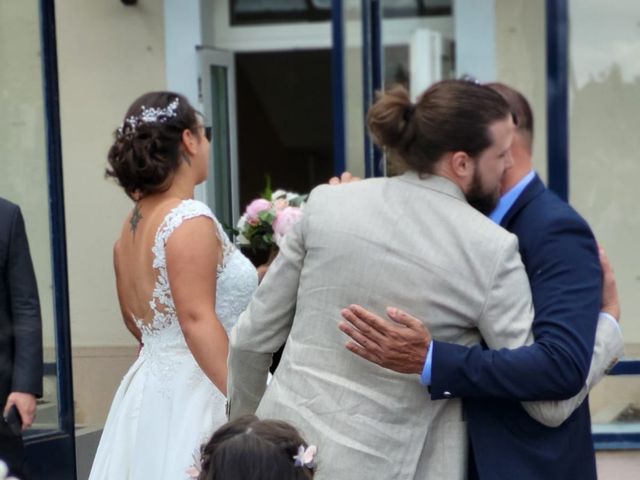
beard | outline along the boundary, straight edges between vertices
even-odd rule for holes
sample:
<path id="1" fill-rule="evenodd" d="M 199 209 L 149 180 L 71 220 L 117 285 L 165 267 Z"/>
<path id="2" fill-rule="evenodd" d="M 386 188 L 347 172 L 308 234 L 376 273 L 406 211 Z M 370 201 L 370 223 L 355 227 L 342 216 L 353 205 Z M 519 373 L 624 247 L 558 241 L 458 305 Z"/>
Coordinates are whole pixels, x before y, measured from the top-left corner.
<path id="1" fill-rule="evenodd" d="M 477 169 L 476 169 L 469 189 L 465 196 L 468 203 L 474 208 L 484 215 L 488 215 L 494 211 L 500 199 L 500 191 L 498 187 L 492 191 L 487 191 L 483 186 Z"/>

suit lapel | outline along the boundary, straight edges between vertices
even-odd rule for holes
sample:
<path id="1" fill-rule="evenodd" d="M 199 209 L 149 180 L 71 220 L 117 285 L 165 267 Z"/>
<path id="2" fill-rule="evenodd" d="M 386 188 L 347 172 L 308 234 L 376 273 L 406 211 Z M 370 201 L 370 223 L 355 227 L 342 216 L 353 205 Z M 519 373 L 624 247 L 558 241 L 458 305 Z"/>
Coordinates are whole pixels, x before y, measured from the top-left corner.
<path id="1" fill-rule="evenodd" d="M 539 195 L 545 191 L 545 186 L 537 174 L 536 174 L 530 183 L 524 189 L 516 201 L 504 216 L 500 224 L 504 228 L 508 229 L 511 222 L 520 210 L 521 210 L 530 202 Z"/>

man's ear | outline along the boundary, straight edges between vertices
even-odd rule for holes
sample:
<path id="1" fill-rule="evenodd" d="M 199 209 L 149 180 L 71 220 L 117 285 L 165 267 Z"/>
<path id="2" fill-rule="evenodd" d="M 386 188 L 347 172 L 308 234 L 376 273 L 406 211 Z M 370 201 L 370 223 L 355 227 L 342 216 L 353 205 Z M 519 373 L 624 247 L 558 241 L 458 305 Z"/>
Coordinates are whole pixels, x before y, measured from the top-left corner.
<path id="1" fill-rule="evenodd" d="M 452 154 L 449 160 L 452 172 L 460 179 L 464 179 L 471 178 L 473 174 L 475 166 L 475 163 L 471 157 L 465 152 L 461 151 L 457 151 Z"/>

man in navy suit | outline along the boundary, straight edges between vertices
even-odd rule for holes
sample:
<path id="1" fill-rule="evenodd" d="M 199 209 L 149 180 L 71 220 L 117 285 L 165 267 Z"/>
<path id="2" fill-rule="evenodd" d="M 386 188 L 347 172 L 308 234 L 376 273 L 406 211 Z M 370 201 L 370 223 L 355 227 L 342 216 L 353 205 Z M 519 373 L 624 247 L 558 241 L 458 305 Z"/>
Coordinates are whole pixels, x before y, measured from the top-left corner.
<path id="1" fill-rule="evenodd" d="M 587 223 L 568 205 L 547 189 L 532 169 L 533 116 L 529 104 L 520 93 L 502 84 L 489 84 L 510 103 L 518 125 L 511 152 L 515 166 L 505 174 L 502 197 L 491 218 L 518 237 L 522 259 L 531 285 L 535 316 L 532 328 L 536 341 L 532 345 L 513 350 L 492 351 L 481 345 L 469 347 L 435 341 L 420 321 L 396 309 L 388 309 L 389 316 L 401 324 L 390 323 L 356 305 L 346 310 L 340 328 L 356 341 L 346 345 L 351 351 L 384 367 L 406 373 L 419 373 L 433 400 L 462 397 L 471 443 L 469 478 L 494 479 L 596 479 L 596 471 L 588 399 L 581 402 L 588 392 L 592 375 L 601 376 L 601 372 L 590 372 L 596 327 L 612 328 L 620 314 L 613 275 L 607 271 L 603 305 L 602 282 L 598 247 Z M 540 424 L 530 416 L 520 402 L 526 400 L 561 400 L 575 397 L 578 407 L 567 412 L 568 419 L 556 428 Z"/>
<path id="2" fill-rule="evenodd" d="M 37 286 L 26 234 L 24 221 L 19 207 L 0 197 L 0 406 L 6 416 L 14 405 L 21 416 L 22 430 L 31 426 L 35 416 L 36 406 L 36 397 L 42 396 L 42 374 L 43 370 L 41 320 L 40 307 Z M 8 464 L 12 474 L 22 477 L 23 451 L 21 435 L 11 430 L 4 418 L 0 418 L 0 458 Z"/>

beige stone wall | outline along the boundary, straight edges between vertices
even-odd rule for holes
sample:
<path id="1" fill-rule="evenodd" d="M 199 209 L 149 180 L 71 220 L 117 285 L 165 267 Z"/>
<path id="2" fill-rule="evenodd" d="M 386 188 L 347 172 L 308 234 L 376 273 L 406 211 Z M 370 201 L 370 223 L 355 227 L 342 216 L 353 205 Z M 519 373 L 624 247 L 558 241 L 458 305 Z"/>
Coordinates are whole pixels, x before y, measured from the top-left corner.
<path id="1" fill-rule="evenodd" d="M 58 59 L 68 258 L 72 342 L 74 347 L 132 345 L 135 341 L 124 327 L 117 302 L 112 264 L 112 248 L 131 204 L 122 191 L 112 182 L 104 179 L 107 152 L 112 140 L 112 133 L 120 122 L 129 104 L 138 96 L 147 91 L 165 88 L 164 23 L 162 0 L 140 0 L 136 7 L 128 7 L 115 0 L 62 0 L 56 2 L 58 45 Z"/>
<path id="2" fill-rule="evenodd" d="M 546 81 L 545 0 L 495 0 L 496 20 L 496 79 L 517 89 L 526 96 L 532 107 L 535 119 L 534 152 L 534 167 L 545 182 L 547 177 L 547 154 Z"/>
<path id="3" fill-rule="evenodd" d="M 74 370 L 73 374 L 74 386 L 75 420 L 78 425 L 100 426 L 104 424 L 116 389 L 126 372 L 137 356 L 138 346 L 116 346 L 114 347 L 75 347 L 73 353 L 73 362 Z"/>
<path id="4" fill-rule="evenodd" d="M 73 353 L 75 417 L 78 424 L 101 425 L 104 421 L 114 393 L 129 365 L 133 362 L 137 348 L 135 341 L 124 326 L 117 301 L 112 263 L 112 249 L 131 204 L 119 187 L 104 178 L 107 152 L 112 140 L 112 132 L 119 125 L 128 106 L 139 95 L 148 91 L 166 88 L 163 0 L 139 0 L 136 7 L 126 7 L 121 2 L 112 0 L 61 0 L 56 2 L 60 103 L 69 278 L 69 294 Z"/>

